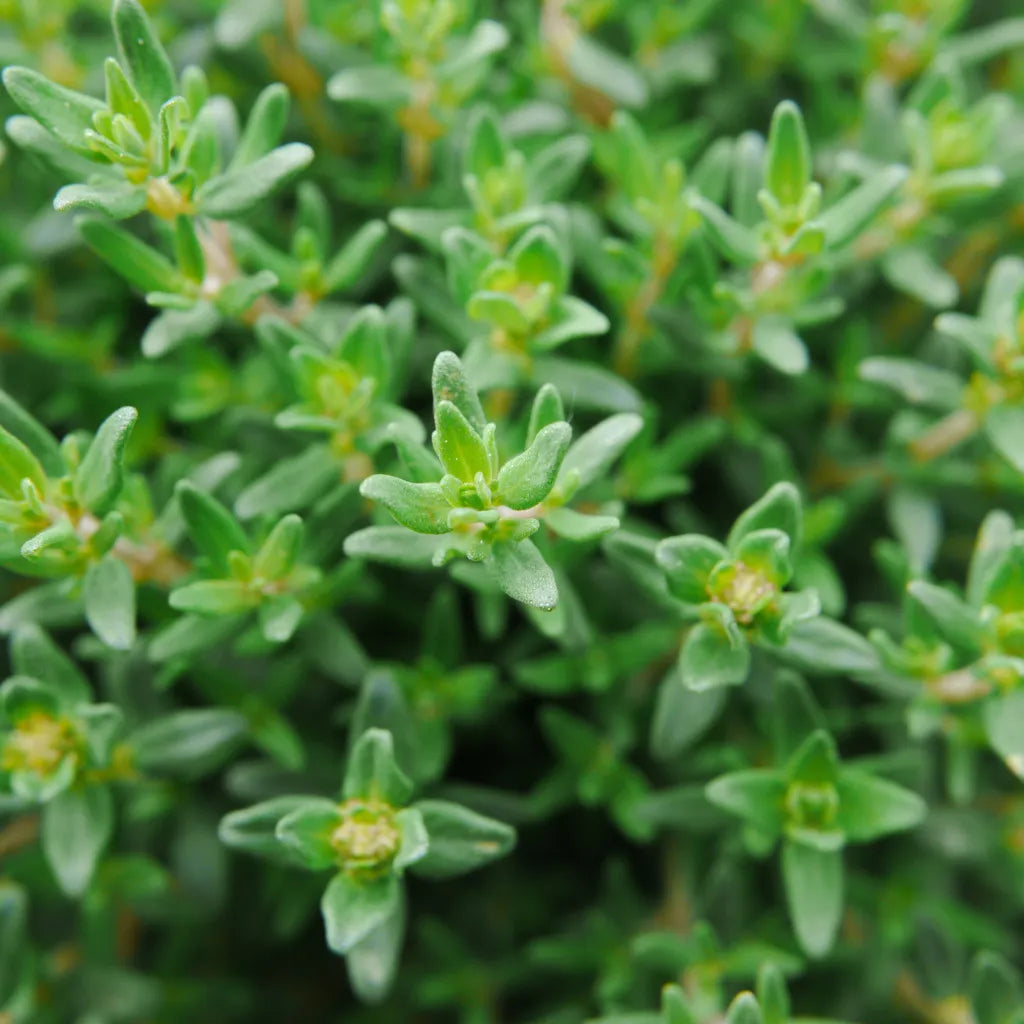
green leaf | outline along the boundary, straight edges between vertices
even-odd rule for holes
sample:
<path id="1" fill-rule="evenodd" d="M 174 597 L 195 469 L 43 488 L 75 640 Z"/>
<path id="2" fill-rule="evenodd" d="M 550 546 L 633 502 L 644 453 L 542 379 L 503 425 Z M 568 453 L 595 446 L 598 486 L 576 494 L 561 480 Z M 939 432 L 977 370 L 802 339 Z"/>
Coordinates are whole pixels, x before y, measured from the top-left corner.
<path id="1" fill-rule="evenodd" d="M 868 842 L 885 835 L 914 828 L 924 820 L 927 814 L 927 805 L 918 795 L 889 781 L 854 771 L 842 771 L 835 786 L 839 796 L 838 826 L 850 842 Z"/>
<path id="2" fill-rule="evenodd" d="M 59 694 L 62 705 L 69 707 L 88 702 L 91 698 L 91 688 L 89 682 L 74 663 L 36 623 L 24 623 L 16 628 L 11 638 L 11 662 L 15 673 L 44 681 L 48 687 Z"/>
<path id="3" fill-rule="evenodd" d="M 309 146 L 299 143 L 290 143 L 280 147 L 244 166 L 234 168 L 207 181 L 196 193 L 196 202 L 199 212 L 206 216 L 220 218 L 236 217 L 250 210 L 287 183 L 313 160 L 314 152 Z"/>
<path id="4" fill-rule="evenodd" d="M 760 259 L 760 245 L 754 232 L 733 218 L 717 205 L 698 195 L 692 198 L 693 208 L 702 215 L 704 227 L 713 243 L 728 260 L 740 266 L 755 265 Z"/>
<path id="5" fill-rule="evenodd" d="M 999 167 L 988 165 L 984 166 L 958 168 L 934 175 L 929 182 L 930 200 L 938 205 L 978 197 L 983 197 L 1002 187 L 1006 180 L 1006 175 Z"/>
<path id="6" fill-rule="evenodd" d="M 304 508 L 317 500 L 332 486 L 341 481 L 341 468 L 327 446 L 311 445 L 297 455 L 278 461 L 263 475 L 244 488 L 234 504 L 234 512 L 241 520 L 248 520 L 264 514 L 278 515 Z"/>
<path id="7" fill-rule="evenodd" d="M 1024 991 L 1019 974 L 1008 961 L 996 953 L 982 952 L 977 955 L 971 965 L 968 986 L 971 1007 L 977 1024 L 1017 1024 L 1021 1008 L 1024 1004 Z"/>
<path id="8" fill-rule="evenodd" d="M 92 153 L 83 133 L 93 128 L 92 120 L 93 114 L 104 109 L 104 104 L 93 98 L 53 83 L 36 71 L 25 67 L 11 66 L 3 70 L 3 83 L 14 102 L 24 111 L 56 136 L 66 145 L 79 152 Z"/>
<path id="9" fill-rule="evenodd" d="M 116 501 L 121 491 L 124 475 L 123 465 L 125 448 L 138 416 L 137 410 L 131 407 L 123 407 L 110 415 L 100 426 L 75 474 L 75 490 L 81 505 L 100 516 L 105 515 Z"/>
<path id="10" fill-rule="evenodd" d="M 384 923 L 395 911 L 400 897 L 400 885 L 396 876 L 390 873 L 373 880 L 357 880 L 343 873 L 338 873 L 332 879 L 324 893 L 320 905 L 325 927 L 327 944 L 333 952 L 343 956 Z"/>
<path id="11" fill-rule="evenodd" d="M 81 613 L 80 601 L 71 597 L 73 582 L 64 579 L 37 585 L 10 599 L 0 609 L 0 633 L 8 633 L 20 625 L 31 622 L 50 627 L 63 627 L 80 621 Z"/>
<path id="12" fill-rule="evenodd" d="M 392 476 L 376 474 L 364 480 L 360 487 L 360 495 L 384 506 L 401 525 L 422 534 L 444 534 L 450 532 L 447 518 L 451 508 L 439 483 L 410 483 Z"/>
<path id="13" fill-rule="evenodd" d="M 215 618 L 189 614 L 181 616 L 157 632 L 149 645 L 148 652 L 149 659 L 156 663 L 189 657 L 228 641 L 238 627 L 237 620 L 230 618 Z"/>
<path id="14" fill-rule="evenodd" d="M 331 836 L 342 820 L 338 806 L 330 800 L 319 798 L 308 798 L 280 819 L 273 833 L 279 841 L 294 850 L 303 864 L 312 870 L 324 870 L 334 865 L 338 856 L 331 843 Z"/>
<path id="15" fill-rule="evenodd" d="M 1008 17 L 976 28 L 958 32 L 954 37 L 944 40 L 942 48 L 943 57 L 963 65 L 986 61 L 1007 51 L 1012 50 L 1024 45 L 1024 17 Z M 979 1021 L 979 1024 L 991 1024 L 986 1021 Z"/>
<path id="16" fill-rule="evenodd" d="M 378 728 L 372 728 L 365 731 L 356 741 L 351 752 L 345 774 L 343 792 L 345 799 L 356 798 L 383 802 L 395 807 L 404 807 L 412 793 L 412 783 L 399 767 L 395 758 L 392 733 Z"/>
<path id="17" fill-rule="evenodd" d="M 162 104 L 177 93 L 176 75 L 169 59 L 147 15 L 137 0 L 114 0 L 112 18 L 119 59 L 140 96 L 155 115 Z"/>
<path id="18" fill-rule="evenodd" d="M 381 390 L 385 389 L 390 373 L 390 363 L 388 351 L 388 323 L 380 306 L 363 306 L 349 321 L 337 350 L 339 357 L 366 378 L 373 380 Z"/>
<path id="19" fill-rule="evenodd" d="M 232 579 L 217 579 L 213 580 L 201 580 L 179 586 L 170 593 L 168 600 L 170 606 L 178 610 L 204 615 L 231 615 L 243 613 L 255 607 L 259 600 L 259 595 L 255 592 L 243 581 Z"/>
<path id="20" fill-rule="evenodd" d="M 1017 531 L 1013 536 L 1013 542 L 997 565 L 993 567 L 984 596 L 985 603 L 993 605 L 1004 612 L 1011 613 L 1018 611 L 1024 606 L 1024 537 Z"/>
<path id="21" fill-rule="evenodd" d="M 37 484 L 46 475 L 57 477 L 65 472 L 63 459 L 58 443 L 48 429 L 26 410 L 10 395 L 0 388 L 0 430 L 15 436 L 36 456 L 43 471 L 37 479 L 30 476 Z M 0 455 L 0 466 L 2 466 L 2 455 Z"/>
<path id="22" fill-rule="evenodd" d="M 507 47 L 510 37 L 508 29 L 502 23 L 489 19 L 482 19 L 476 23 L 462 40 L 454 43 L 453 48 L 455 52 L 439 65 L 438 72 L 441 78 L 449 81 L 456 80 L 462 76 L 485 73 L 487 58 Z"/>
<path id="23" fill-rule="evenodd" d="M 481 290 L 474 293 L 466 304 L 466 311 L 472 319 L 488 323 L 517 336 L 527 335 L 531 329 L 531 324 L 523 305 L 516 296 L 503 291 L 489 290 Z"/>
<path id="24" fill-rule="evenodd" d="M 702 604 L 709 600 L 707 585 L 709 575 L 715 566 L 729 557 L 727 549 L 716 540 L 696 534 L 689 534 L 662 540 L 655 550 L 656 561 L 665 573 L 670 592 L 682 601 L 693 604 Z"/>
<path id="25" fill-rule="evenodd" d="M 559 507 L 546 512 L 543 520 L 555 534 L 566 539 L 578 542 L 587 542 L 599 539 L 619 529 L 620 521 L 616 516 L 583 514 L 567 507 Z"/>
<path id="26" fill-rule="evenodd" d="M 88 749 L 91 756 L 100 764 L 107 764 L 111 758 L 114 742 L 123 727 L 124 715 L 119 706 L 112 704 L 92 704 L 78 708 L 77 715 L 79 721 L 84 727 Z"/>
<path id="27" fill-rule="evenodd" d="M 399 829 L 401 838 L 399 849 L 392 864 L 392 870 L 401 875 L 407 867 L 419 863 L 426 856 L 430 842 L 423 816 L 418 808 L 412 807 L 400 811 L 395 816 L 395 823 Z"/>
<path id="28" fill-rule="evenodd" d="M 671 760 L 684 752 L 712 726 L 726 705 L 727 697 L 725 688 L 696 691 L 683 684 L 677 669 L 673 667 L 665 676 L 659 687 L 651 726 L 650 747 L 652 755 L 659 760 Z"/>
<path id="29" fill-rule="evenodd" d="M 995 449 L 1019 472 L 1024 473 L 1024 405 L 1015 405 L 1003 404 L 990 409 L 984 421 L 985 433 Z"/>
<path id="30" fill-rule="evenodd" d="M 36 120 L 28 116 L 9 117 L 4 126 L 7 136 L 21 149 L 28 153 L 46 169 L 63 180 L 68 179 L 82 181 L 87 180 L 97 172 L 98 165 L 94 161 L 91 149 L 80 151 L 71 148 L 55 135 L 46 129 Z"/>
<path id="31" fill-rule="evenodd" d="M 274 149 L 280 140 L 284 130 L 288 115 L 290 99 L 287 87 L 280 83 L 273 83 L 261 91 L 254 104 L 241 137 L 229 165 L 230 170 L 248 166 Z"/>
<path id="32" fill-rule="evenodd" d="M 878 654 L 872 644 L 859 633 L 839 622 L 820 616 L 796 623 L 786 636 L 784 645 L 779 651 L 787 661 L 802 670 L 813 673 L 868 674 L 879 669 L 880 665 Z"/>
<path id="33" fill-rule="evenodd" d="M 883 274 L 890 284 L 934 309 L 945 309 L 955 304 L 959 296 L 959 287 L 955 278 L 941 267 L 925 249 L 916 247 L 892 248 L 884 254 L 880 264 Z"/>
<path id="34" fill-rule="evenodd" d="M 534 335 L 531 344 L 536 351 L 544 351 L 552 349 L 576 338 L 596 337 L 604 334 L 610 329 L 610 322 L 604 314 L 590 304 L 572 296 L 562 296 L 556 300 L 552 307 L 545 328 Z"/>
<path id="35" fill-rule="evenodd" d="M 405 526 L 371 526 L 351 534 L 345 539 L 344 550 L 347 557 L 367 559 L 403 568 L 430 568 L 434 563 L 434 557 L 440 548 L 438 540 L 433 536 L 410 533 Z"/>
<path id="36" fill-rule="evenodd" d="M 143 139 L 149 138 L 153 127 L 153 119 L 144 102 L 118 62 L 111 56 L 104 61 L 104 71 L 107 105 L 112 114 L 124 114 L 129 120 L 139 136 Z"/>
<path id="37" fill-rule="evenodd" d="M 951 591 L 923 580 L 913 580 L 906 586 L 910 599 L 923 609 L 927 616 L 937 627 L 942 636 L 957 648 L 978 654 L 984 641 L 984 630 L 977 611 Z"/>
<path id="38" fill-rule="evenodd" d="M 1005 511 L 993 510 L 987 514 L 980 527 L 969 567 L 966 589 L 967 599 L 972 606 L 979 606 L 984 602 L 992 581 L 1002 565 L 1014 543 L 1014 521 Z"/>
<path id="39" fill-rule="evenodd" d="M 566 135 L 559 138 L 533 155 L 528 166 L 528 173 L 531 187 L 530 191 L 540 202 L 555 202 L 565 199 L 576 183 L 591 154 L 591 141 L 584 135 Z"/>
<path id="40" fill-rule="evenodd" d="M 143 333 L 140 343 L 142 354 L 149 359 L 159 358 L 171 350 L 191 342 L 204 340 L 216 331 L 222 321 L 221 315 L 211 302 L 200 300 L 186 309 L 168 309 L 152 320 Z"/>
<path id="41" fill-rule="evenodd" d="M 786 773 L 789 780 L 815 786 L 834 784 L 838 776 L 838 756 L 834 741 L 829 733 L 823 729 L 818 729 L 805 740 L 786 764 Z"/>
<path id="42" fill-rule="evenodd" d="M 341 291 L 349 290 L 361 279 L 387 235 L 388 229 L 385 221 L 375 220 L 367 223 L 356 232 L 325 266 L 321 280 L 321 284 L 325 294 Z"/>
<path id="43" fill-rule="evenodd" d="M 257 610 L 261 633 L 269 643 L 285 643 L 291 639 L 305 615 L 305 609 L 301 601 L 291 594 L 280 594 L 262 599 Z"/>
<path id="44" fill-rule="evenodd" d="M 211 565 L 218 573 L 226 575 L 230 567 L 228 556 L 233 550 L 248 554 L 250 550 L 249 539 L 234 517 L 221 503 L 188 480 L 179 481 L 175 491 L 181 511 L 191 538 L 199 552 L 210 561 Z"/>
<path id="45" fill-rule="evenodd" d="M 648 98 L 648 90 L 646 82 L 640 71 L 630 62 L 594 39 L 591 35 L 581 32 L 574 32 L 571 37 L 568 55 L 568 63 L 573 79 L 590 87 L 610 98 L 617 106 L 631 108 L 644 107 Z"/>
<path id="46" fill-rule="evenodd" d="M 24 542 L 20 548 L 20 555 L 28 561 L 41 561 L 48 556 L 53 556 L 58 565 L 62 559 L 71 557 L 80 547 L 80 539 L 70 521 L 61 519 Z"/>
<path id="47" fill-rule="evenodd" d="M 559 476 L 560 483 L 574 476 L 580 489 L 604 476 L 614 462 L 643 428 L 643 418 L 636 413 L 624 412 L 609 417 L 581 435 L 570 447 L 563 460 Z"/>
<path id="48" fill-rule="evenodd" d="M 843 874 L 842 855 L 840 851 L 826 851 L 787 840 L 782 848 L 782 871 L 790 918 L 801 946 L 810 957 L 819 958 L 828 953 L 832 946 L 841 920 L 843 905 Z"/>
<path id="49" fill-rule="evenodd" d="M 453 352 L 445 351 L 437 356 L 433 365 L 432 378 L 432 389 L 435 419 L 438 407 L 442 402 L 449 402 L 454 405 L 477 434 L 483 436 L 487 423 L 477 392 L 469 382 L 460 360 Z"/>
<path id="50" fill-rule="evenodd" d="M 162 716 L 138 728 L 131 736 L 129 741 L 135 753 L 136 762 L 142 771 L 160 774 L 180 775 L 191 778 L 201 776 L 219 765 L 236 749 L 247 728 L 246 719 L 236 711 L 220 708 L 181 709 Z"/>
<path id="51" fill-rule="evenodd" d="M 944 410 L 957 408 L 960 404 L 964 384 L 955 374 L 914 360 L 879 356 L 864 360 L 857 369 L 861 379 L 886 386 L 898 392 L 909 402 Z"/>
<path id="52" fill-rule="evenodd" d="M 634 387 L 612 372 L 598 365 L 583 363 L 578 360 L 566 359 L 543 355 L 534 360 L 534 379 L 539 382 L 553 384 L 574 408 L 604 411 L 634 413 L 642 407 L 642 399 Z"/>
<path id="53" fill-rule="evenodd" d="M 767 363 L 782 373 L 796 376 L 806 371 L 809 365 L 809 355 L 805 344 L 790 324 L 781 319 L 766 317 L 757 320 L 753 329 L 752 342 L 753 351 Z"/>
<path id="54" fill-rule="evenodd" d="M 41 827 L 42 848 L 48 863 L 62 890 L 69 896 L 80 897 L 88 887 L 95 871 L 97 863 L 113 832 L 114 820 L 113 800 L 109 789 L 98 784 L 64 790 L 43 807 Z"/>
<path id="55" fill-rule="evenodd" d="M 682 989 L 677 984 L 668 984 L 663 987 L 661 1000 L 662 1010 L 661 1016 L 653 1024 L 698 1024 L 697 1018 L 692 1011 Z M 642 1024 L 638 1019 L 634 1024 Z"/>
<path id="56" fill-rule="evenodd" d="M 442 234 L 441 245 L 445 256 L 446 276 L 452 298 L 462 305 L 467 304 L 479 287 L 483 274 L 491 268 L 495 258 L 494 251 L 484 238 L 468 228 L 454 226 L 446 229 Z"/>
<path id="57" fill-rule="evenodd" d="M 995 332 L 1014 330 L 1015 319 L 1019 311 L 1021 290 L 1024 286 L 1024 259 L 1018 256 L 1003 256 L 995 261 L 985 281 L 978 310 L 979 318 Z"/>
<path id="58" fill-rule="evenodd" d="M 509 250 L 508 259 L 512 262 L 519 282 L 535 286 L 545 283 L 553 285 L 556 295 L 560 295 L 568 285 L 569 268 L 551 228 L 541 223 L 528 229 Z"/>
<path id="59" fill-rule="evenodd" d="M 784 806 L 787 784 L 780 772 L 766 769 L 754 769 L 730 773 L 708 782 L 705 792 L 710 802 L 756 826 L 768 836 L 778 836 L 782 830 L 784 818 Z"/>
<path id="60" fill-rule="evenodd" d="M 464 482 L 472 483 L 477 473 L 481 473 L 486 481 L 491 479 L 490 458 L 482 437 L 472 426 L 457 406 L 443 399 L 435 407 L 436 429 L 432 436 L 433 445 L 436 453 L 447 471 Z"/>
<path id="61" fill-rule="evenodd" d="M 406 915 L 404 890 L 400 887 L 393 908 L 384 921 L 349 949 L 346 958 L 347 973 L 354 993 L 363 1003 L 375 1004 L 384 999 L 392 988 L 397 972 L 402 943 L 404 936 Z"/>
<path id="62" fill-rule="evenodd" d="M 793 483 L 781 482 L 772 486 L 765 494 L 738 517 L 729 534 L 727 544 L 730 551 L 735 551 L 744 538 L 751 532 L 767 529 L 776 529 L 787 535 L 794 551 L 799 547 L 802 532 L 803 512 L 799 493 Z"/>
<path id="63" fill-rule="evenodd" d="M 810 146 L 800 109 L 794 102 L 786 100 L 777 105 L 773 113 L 767 144 L 765 172 L 765 183 L 768 189 L 784 208 L 799 205 L 811 180 L 812 171 Z"/>
<path id="64" fill-rule="evenodd" d="M 776 646 L 785 642 L 794 625 L 816 618 L 821 613 L 821 602 L 817 589 L 809 588 L 800 591 L 782 594 L 778 597 L 777 604 L 779 615 L 774 625 L 774 634 L 767 628 L 763 630 L 762 636 Z"/>
<path id="65" fill-rule="evenodd" d="M 983 365 L 991 365 L 998 336 L 998 331 L 993 324 L 981 319 L 954 312 L 945 312 L 936 317 L 934 325 L 936 331 L 957 342 L 965 351 Z M 990 276 L 995 276 L 995 270 Z"/>
<path id="66" fill-rule="evenodd" d="M 783 971 L 777 964 L 765 963 L 758 971 L 756 994 L 764 1019 L 764 1024 L 789 1024 L 791 1011 L 788 989 Z"/>
<path id="67" fill-rule="evenodd" d="M 817 222 L 824 231 L 827 248 L 837 249 L 849 244 L 856 239 L 886 205 L 890 199 L 902 186 L 909 174 L 908 168 L 895 165 L 885 168 L 870 177 L 818 216 Z"/>
<path id="68" fill-rule="evenodd" d="M 791 545 L 789 536 L 778 529 L 769 528 L 754 530 L 748 533 L 740 540 L 735 549 L 736 560 L 745 566 L 760 573 L 771 583 L 779 587 L 784 586 L 792 575 L 792 564 L 790 556 Z"/>
<path id="69" fill-rule="evenodd" d="M 2 701 L 3 714 L 7 723 L 17 723 L 39 709 L 53 715 L 60 711 L 60 693 L 44 681 L 22 676 L 13 676 L 6 679 L 0 687 L 0 697 Z"/>
<path id="70" fill-rule="evenodd" d="M 79 231 L 88 245 L 120 275 L 137 289 L 145 293 L 154 292 L 178 293 L 183 283 L 177 270 L 165 256 L 127 232 L 100 218 L 87 216 L 79 218 L 76 222 Z"/>
<path id="71" fill-rule="evenodd" d="M 218 826 L 218 837 L 225 845 L 254 855 L 285 862 L 294 865 L 304 865 L 305 861 L 291 846 L 279 840 L 276 834 L 276 825 L 292 811 L 309 804 L 311 797 L 286 795 L 272 798 L 252 806 L 226 814 Z"/>
<path id="72" fill-rule="evenodd" d="M 467 129 L 465 149 L 463 159 L 464 173 L 471 174 L 481 180 L 490 170 L 504 167 L 507 157 L 507 149 L 494 112 L 488 108 L 480 110 L 473 116 Z"/>
<path id="73" fill-rule="evenodd" d="M 751 992 L 743 992 L 736 996 L 728 1008 L 726 1016 L 726 1024 L 763 1024 L 763 1017 L 757 1000 Z"/>
<path id="74" fill-rule="evenodd" d="M 136 632 L 135 617 L 136 611 L 135 586 L 129 569 L 125 563 L 112 555 L 108 555 L 101 560 L 90 565 L 86 572 L 83 583 L 83 599 L 86 618 L 93 632 L 108 646 L 117 650 L 129 650 L 134 643 Z"/>
<path id="75" fill-rule="evenodd" d="M 260 547 L 253 561 L 253 572 L 256 577 L 266 580 L 283 580 L 295 567 L 302 549 L 306 533 L 304 523 L 299 516 L 291 514 L 285 516 L 277 522 Z"/>
<path id="76" fill-rule="evenodd" d="M 684 685 L 695 691 L 709 690 L 716 687 L 741 684 L 746 681 L 750 667 L 750 650 L 747 642 L 734 625 L 729 628 L 717 622 L 701 622 L 694 626 L 688 634 L 680 651 L 679 660 L 680 676 Z"/>
<path id="77" fill-rule="evenodd" d="M 500 542 L 494 544 L 490 564 L 496 581 L 506 595 L 528 606 L 543 609 L 553 609 L 558 601 L 558 591 L 554 574 L 532 541 L 525 539 L 520 541 Z"/>
<path id="78" fill-rule="evenodd" d="M 515 845 L 516 833 L 512 827 L 502 822 L 489 818 L 456 804 L 439 800 L 423 800 L 414 805 L 422 816 L 428 837 L 428 848 L 425 856 L 414 865 L 413 870 L 416 874 L 431 878 L 450 878 L 469 872 L 509 853 Z"/>
<path id="79" fill-rule="evenodd" d="M 549 384 L 545 384 L 537 391 L 531 410 L 527 434 L 527 445 L 532 444 L 540 430 L 549 425 L 566 420 L 563 404 L 558 390 Z"/>
<path id="80" fill-rule="evenodd" d="M 362 102 L 385 107 L 404 105 L 410 98 L 414 84 L 397 69 L 386 65 L 370 65 L 359 67 L 350 67 L 336 73 L 327 81 L 327 95 L 333 100 L 340 102 Z"/>
<path id="81" fill-rule="evenodd" d="M 197 233 L 194 219 L 186 214 L 179 214 L 174 220 L 174 234 L 175 252 L 178 264 L 187 277 L 198 283 L 202 282 L 206 274 L 205 259 Z"/>
<path id="82" fill-rule="evenodd" d="M 552 423 L 541 429 L 527 450 L 505 463 L 498 474 L 496 499 L 515 510 L 526 510 L 542 502 L 553 488 L 572 436 L 572 430 L 567 422 Z"/>
<path id="83" fill-rule="evenodd" d="M 925 575 L 933 562 L 941 542 L 942 523 L 939 503 L 930 495 L 913 487 L 897 486 L 888 494 L 887 513 L 894 533 L 907 554 L 911 570 L 917 576 Z"/>
<path id="84" fill-rule="evenodd" d="M 986 733 L 991 746 L 1018 778 L 1024 779 L 1024 691 L 1019 690 L 988 701 L 984 707 L 983 717 Z"/>
<path id="85" fill-rule="evenodd" d="M 15 500 L 22 500 L 21 481 L 28 478 L 40 492 L 46 487 L 46 474 L 33 453 L 25 444 L 6 429 L 0 425 L 0 493 Z"/>
<path id="86" fill-rule="evenodd" d="M 65 186 L 59 190 L 54 199 L 53 206 L 57 213 L 76 210 L 101 212 L 114 219 L 125 219 L 136 215 L 144 209 L 146 202 L 146 191 L 144 187 L 121 181 L 114 180 L 108 181 L 98 180 L 90 184 L 74 184 Z"/>

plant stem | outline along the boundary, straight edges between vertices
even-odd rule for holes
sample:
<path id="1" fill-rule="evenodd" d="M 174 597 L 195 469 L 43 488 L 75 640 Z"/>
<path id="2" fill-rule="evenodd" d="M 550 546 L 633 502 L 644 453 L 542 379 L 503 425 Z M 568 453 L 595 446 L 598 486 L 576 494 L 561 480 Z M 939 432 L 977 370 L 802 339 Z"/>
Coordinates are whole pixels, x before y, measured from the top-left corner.
<path id="1" fill-rule="evenodd" d="M 927 462 L 947 452 L 973 436 L 980 426 L 976 415 L 969 410 L 959 409 L 949 414 L 908 445 L 914 458 L 921 462 Z"/>
<path id="2" fill-rule="evenodd" d="M 652 255 L 650 276 L 626 307 L 625 322 L 617 340 L 614 362 L 616 371 L 624 377 L 629 378 L 635 374 L 638 350 L 649 330 L 648 318 L 651 310 L 660 298 L 668 278 L 675 264 L 675 255 L 663 237 L 658 237 L 655 242 Z"/>

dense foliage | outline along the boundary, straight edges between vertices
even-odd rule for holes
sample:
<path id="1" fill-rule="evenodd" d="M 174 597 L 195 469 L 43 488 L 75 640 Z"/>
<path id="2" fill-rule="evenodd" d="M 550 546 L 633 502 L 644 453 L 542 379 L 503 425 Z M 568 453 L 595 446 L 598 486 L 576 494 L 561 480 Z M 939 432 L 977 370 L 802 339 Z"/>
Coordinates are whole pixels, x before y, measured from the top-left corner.
<path id="1" fill-rule="evenodd" d="M 10 1024 L 335 1021 L 351 1024 L 826 1024 L 1024 1024 L 1024 236 L 1024 18 L 1012 0 L 226 0 L 5 0 L 0 7 L 6 138 L 0 153 L 0 627 L 9 653 L 0 694 L 0 1021 Z"/>

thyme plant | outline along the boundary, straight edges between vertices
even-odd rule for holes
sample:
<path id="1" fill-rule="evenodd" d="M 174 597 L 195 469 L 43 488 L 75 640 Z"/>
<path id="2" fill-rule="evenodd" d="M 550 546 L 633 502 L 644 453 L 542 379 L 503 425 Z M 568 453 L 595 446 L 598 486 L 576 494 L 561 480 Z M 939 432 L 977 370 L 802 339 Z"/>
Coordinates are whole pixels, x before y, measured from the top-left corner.
<path id="1" fill-rule="evenodd" d="M 8 0 L 0 5 L 5 133 L 0 152 L 0 627 L 6 659 L 0 690 L 0 1023 L 19 1024 L 334 1021 L 350 1024 L 1024 1024 L 1024 18 L 1013 2 L 617 0 Z"/>

